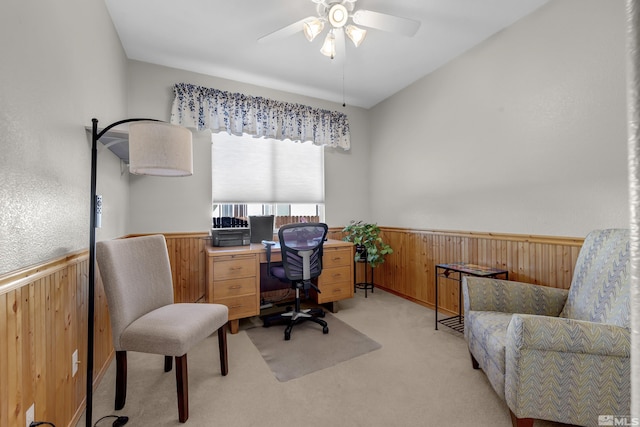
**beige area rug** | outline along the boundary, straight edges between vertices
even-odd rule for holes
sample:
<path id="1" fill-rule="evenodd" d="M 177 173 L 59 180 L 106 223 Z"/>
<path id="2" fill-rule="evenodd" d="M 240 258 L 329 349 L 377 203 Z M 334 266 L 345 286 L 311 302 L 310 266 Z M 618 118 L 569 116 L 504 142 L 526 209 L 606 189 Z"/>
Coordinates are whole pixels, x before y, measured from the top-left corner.
<path id="1" fill-rule="evenodd" d="M 282 382 L 301 377 L 307 374 L 333 366 L 337 364 L 381 348 L 381 345 L 329 313 L 324 318 L 329 328 L 329 334 L 323 334 L 321 326 L 312 322 L 304 322 L 293 327 L 290 341 L 284 340 L 284 330 L 287 326 L 275 324 L 267 328 L 256 326 L 245 331 L 277 379 Z"/>

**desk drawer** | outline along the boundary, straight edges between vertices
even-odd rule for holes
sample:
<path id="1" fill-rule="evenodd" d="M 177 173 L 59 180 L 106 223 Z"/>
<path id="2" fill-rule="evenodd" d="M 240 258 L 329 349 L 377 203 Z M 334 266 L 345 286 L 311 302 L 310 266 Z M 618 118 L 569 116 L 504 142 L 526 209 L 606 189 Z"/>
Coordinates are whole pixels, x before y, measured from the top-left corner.
<path id="1" fill-rule="evenodd" d="M 233 297 L 217 300 L 216 303 L 223 304 L 229 308 L 229 320 L 234 320 L 254 316 L 259 314 L 258 303 L 258 299 L 256 295 L 246 295 L 248 296 Z"/>
<path id="2" fill-rule="evenodd" d="M 329 268 L 323 268 L 322 272 L 319 278 L 319 282 L 320 286 L 323 286 L 331 284 L 353 283 L 353 278 L 352 274 L 351 266 L 348 265 L 343 267 Z"/>
<path id="3" fill-rule="evenodd" d="M 349 248 L 325 248 L 323 252 L 323 269 L 328 269 L 333 267 L 344 266 L 349 266 L 353 261 L 354 256 L 353 251 Z"/>
<path id="4" fill-rule="evenodd" d="M 344 282 L 340 283 L 330 283 L 319 287 L 322 293 L 317 294 L 317 303 L 325 303 L 344 299 L 353 297 L 353 284 L 350 282 Z"/>
<path id="5" fill-rule="evenodd" d="M 255 295 L 257 291 L 256 281 L 255 277 L 250 277 L 248 278 L 234 279 L 215 282 L 213 288 L 213 295 L 214 301 L 224 298 L 234 297 L 248 295 Z"/>
<path id="6" fill-rule="evenodd" d="M 239 258 L 226 261 L 215 261 L 213 265 L 213 281 L 216 282 L 220 280 L 234 279 L 248 277 L 254 277 L 257 275 L 256 266 L 256 258 L 252 256 L 251 257 Z"/>

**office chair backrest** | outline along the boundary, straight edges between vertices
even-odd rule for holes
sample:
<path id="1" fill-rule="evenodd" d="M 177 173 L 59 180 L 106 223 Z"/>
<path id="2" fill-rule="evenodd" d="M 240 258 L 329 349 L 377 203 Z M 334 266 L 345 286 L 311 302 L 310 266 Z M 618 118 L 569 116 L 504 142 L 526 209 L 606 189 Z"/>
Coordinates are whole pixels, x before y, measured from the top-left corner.
<path id="1" fill-rule="evenodd" d="M 322 253 L 324 241 L 328 232 L 328 228 L 326 224 L 322 223 L 298 223 L 284 225 L 280 228 L 278 234 L 281 248 L 283 265 L 287 279 L 291 281 L 308 280 L 319 276 L 322 269 Z"/>
<path id="2" fill-rule="evenodd" d="M 109 308 L 114 346 L 116 350 L 120 350 L 120 335 L 131 323 L 143 315 L 156 309 L 174 303 L 172 277 L 166 242 L 163 235 L 147 236 L 98 242 L 96 246 L 96 254 Z"/>

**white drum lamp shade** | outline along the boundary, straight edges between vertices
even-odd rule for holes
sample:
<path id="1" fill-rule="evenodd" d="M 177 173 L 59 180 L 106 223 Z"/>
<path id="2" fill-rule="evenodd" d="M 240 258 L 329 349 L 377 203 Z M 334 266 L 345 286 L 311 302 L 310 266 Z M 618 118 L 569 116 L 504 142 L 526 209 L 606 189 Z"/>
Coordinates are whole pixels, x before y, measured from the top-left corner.
<path id="1" fill-rule="evenodd" d="M 131 173 L 141 175 L 172 176 L 188 176 L 193 174 L 193 159 L 192 134 L 189 129 L 163 122 L 151 121 L 140 121 L 129 124 L 129 167 Z"/>

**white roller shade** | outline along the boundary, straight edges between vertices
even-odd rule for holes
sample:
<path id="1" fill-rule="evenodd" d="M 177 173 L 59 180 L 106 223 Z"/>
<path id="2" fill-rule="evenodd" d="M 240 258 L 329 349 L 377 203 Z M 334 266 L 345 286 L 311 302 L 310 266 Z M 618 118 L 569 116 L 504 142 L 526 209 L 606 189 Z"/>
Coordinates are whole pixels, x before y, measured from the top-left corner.
<path id="1" fill-rule="evenodd" d="M 324 203 L 324 154 L 323 147 L 314 145 L 309 142 L 303 143 L 295 143 L 289 140 L 282 141 L 262 138 L 254 138 L 248 135 L 236 136 L 222 132 L 213 134 L 212 161 L 212 195 L 213 203 L 310 203 L 317 204 Z"/>

